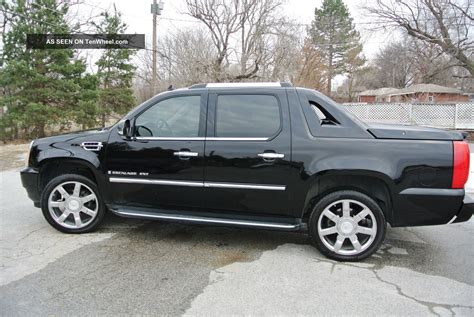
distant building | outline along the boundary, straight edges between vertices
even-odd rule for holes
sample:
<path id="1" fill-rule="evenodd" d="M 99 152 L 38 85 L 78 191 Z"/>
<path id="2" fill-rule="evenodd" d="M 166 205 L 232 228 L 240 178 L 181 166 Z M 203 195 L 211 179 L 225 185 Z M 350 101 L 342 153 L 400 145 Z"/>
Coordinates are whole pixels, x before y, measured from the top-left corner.
<path id="1" fill-rule="evenodd" d="M 403 89 L 391 88 L 382 88 L 374 90 L 367 90 L 360 93 L 358 99 L 359 102 L 373 103 L 378 102 L 415 102 L 432 103 L 455 102 L 469 102 L 469 96 L 458 89 L 432 84 L 417 84 Z"/>
<path id="2" fill-rule="evenodd" d="M 474 102 L 474 92 L 469 92 L 465 94 L 470 102 Z"/>
<path id="3" fill-rule="evenodd" d="M 380 102 L 390 102 L 390 98 L 391 94 L 400 91 L 400 89 L 394 88 L 379 88 L 379 89 L 363 91 L 359 93 L 358 101 L 361 102 L 371 103 Z"/>

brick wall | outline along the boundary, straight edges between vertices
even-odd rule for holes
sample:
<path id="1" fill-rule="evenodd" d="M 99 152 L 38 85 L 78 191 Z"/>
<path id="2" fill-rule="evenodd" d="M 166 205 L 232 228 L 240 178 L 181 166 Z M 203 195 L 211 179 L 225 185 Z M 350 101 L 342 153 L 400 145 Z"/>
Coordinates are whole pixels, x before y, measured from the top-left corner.
<path id="1" fill-rule="evenodd" d="M 359 102 L 374 103 L 376 98 L 374 97 L 376 96 L 359 96 Z"/>
<path id="2" fill-rule="evenodd" d="M 425 93 L 417 93 L 419 94 L 412 95 L 408 95 L 407 97 L 407 101 L 409 101 L 413 98 L 415 98 L 420 102 L 433 102 L 437 103 L 450 102 L 467 102 L 469 101 L 469 97 L 467 95 L 453 94 L 439 93 L 441 94 Z M 434 99 L 430 100 L 430 98 L 431 97 Z"/>

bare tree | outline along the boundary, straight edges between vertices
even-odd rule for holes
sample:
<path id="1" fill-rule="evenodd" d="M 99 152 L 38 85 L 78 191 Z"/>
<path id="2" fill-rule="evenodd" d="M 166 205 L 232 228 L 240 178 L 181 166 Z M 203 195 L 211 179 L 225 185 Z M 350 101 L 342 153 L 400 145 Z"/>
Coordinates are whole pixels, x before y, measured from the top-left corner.
<path id="1" fill-rule="evenodd" d="M 286 21 L 282 21 L 275 29 L 275 34 L 267 41 L 268 45 L 266 62 L 261 68 L 260 76 L 264 79 L 272 81 L 289 81 L 294 82 L 296 78 L 295 77 L 300 67 L 300 58 L 303 47 L 303 38 L 305 35 L 305 29 L 300 25 Z"/>
<path id="2" fill-rule="evenodd" d="M 302 26 L 288 21 L 281 16 L 279 9 L 284 0 L 264 0 L 260 1 L 242 0 L 186 0 L 188 14 L 203 23 L 201 28 L 187 29 L 171 33 L 161 38 L 158 47 L 159 70 L 158 75 L 160 86 L 157 90 L 164 90 L 171 84 L 175 87 L 187 86 L 198 82 L 221 81 L 228 80 L 232 81 L 259 80 L 292 80 L 299 68 L 298 63 L 301 48 Z M 143 99 L 150 94 L 149 90 L 150 64 L 149 51 L 140 55 L 139 68 L 135 82 L 135 91 L 138 99 Z"/>
<path id="3" fill-rule="evenodd" d="M 212 41 L 216 49 L 216 55 L 214 59 L 214 74 L 217 81 L 221 80 L 223 63 L 225 62 L 229 54 L 231 36 L 238 32 L 241 27 L 240 21 L 240 17 L 242 14 L 239 1 L 232 1 L 230 4 L 228 1 L 220 0 L 186 0 L 186 4 L 188 9 L 188 14 L 204 23 L 211 35 Z"/>
<path id="4" fill-rule="evenodd" d="M 458 63 L 453 63 L 452 66 L 460 66 L 466 69 L 472 78 L 474 75 L 474 63 L 473 59 L 474 43 L 471 32 L 473 24 L 472 7 L 473 0 L 378 0 L 374 5 L 365 7 L 365 10 L 378 19 L 374 23 L 378 27 L 394 27 L 403 29 L 409 35 L 423 42 L 434 44 L 444 53 L 452 57 Z"/>
<path id="5" fill-rule="evenodd" d="M 465 75 L 467 70 L 458 66 L 453 66 L 456 62 L 453 57 L 447 55 L 440 51 L 436 44 L 420 41 L 411 37 L 407 37 L 398 42 L 394 42 L 382 48 L 370 62 L 369 66 L 355 72 L 353 77 L 355 86 L 367 89 L 373 89 L 385 87 L 404 88 L 413 84 L 422 83 L 429 83 L 469 90 L 469 81 L 472 82 L 472 78 L 465 78 L 457 75 Z M 345 89 L 348 89 L 349 82 L 345 82 Z"/>
<path id="6" fill-rule="evenodd" d="M 147 100 L 153 96 L 154 91 L 152 88 L 152 50 L 139 50 L 137 56 L 137 63 L 136 61 L 137 68 L 133 82 L 133 88 L 135 97 L 139 104 Z M 158 76 L 159 80 L 161 78 Z"/>
<path id="7" fill-rule="evenodd" d="M 265 57 L 268 57 L 265 51 L 271 40 L 266 36 L 271 36 L 277 33 L 276 28 L 284 22 L 276 14 L 277 10 L 282 4 L 282 0 L 264 0 L 260 1 L 248 0 L 241 0 L 240 7 L 241 12 L 239 21 L 240 27 L 240 39 L 241 51 L 236 53 L 240 54 L 240 73 L 237 79 L 250 78 L 255 77 L 259 69 L 265 61 Z M 234 1 L 238 3 L 240 1 Z"/>
<path id="8" fill-rule="evenodd" d="M 299 61 L 300 67 L 295 78 L 294 82 L 296 85 L 314 89 L 322 91 L 327 85 L 327 67 L 325 61 L 324 56 L 321 55 L 319 50 L 315 48 L 309 40 L 306 40 L 300 55 Z"/>
<path id="9" fill-rule="evenodd" d="M 457 65 L 457 61 L 451 56 L 445 54 L 438 49 L 435 44 L 414 40 L 407 42 L 407 49 L 410 60 L 411 60 L 413 76 L 413 83 L 431 83 L 470 91 L 474 82 L 470 76 L 466 76 L 469 72 L 464 68 Z"/>
<path id="10" fill-rule="evenodd" d="M 159 44 L 158 52 L 160 64 L 165 72 L 162 76 L 167 79 L 168 83 L 177 86 L 187 86 L 196 83 L 210 81 L 215 75 L 215 71 L 213 62 L 216 52 L 211 39 L 202 29 L 186 29 L 165 37 Z"/>
<path id="11" fill-rule="evenodd" d="M 188 14 L 202 22 L 207 28 L 216 51 L 214 62 L 214 79 L 218 81 L 227 79 L 232 80 L 242 80 L 256 77 L 261 68 L 269 59 L 268 49 L 273 39 L 272 35 L 275 35 L 275 29 L 281 21 L 277 13 L 284 0 L 264 0 L 260 1 L 246 0 L 186 0 Z M 239 71 L 235 73 L 230 64 L 234 60 L 239 64 Z"/>
<path id="12" fill-rule="evenodd" d="M 406 41 L 392 42 L 378 52 L 372 63 L 376 70 L 374 79 L 380 86 L 378 87 L 385 87 L 404 88 L 413 82 L 415 66 L 416 61 L 413 56 L 409 46 Z"/>
<path id="13" fill-rule="evenodd" d="M 216 53 L 212 41 L 206 32 L 199 28 L 197 29 L 186 29 L 168 34 L 159 40 L 157 49 L 158 61 L 159 66 L 157 70 L 158 84 L 157 91 L 165 91 L 169 86 L 178 87 L 185 87 L 196 83 L 212 81 L 214 74 L 214 68 L 213 59 Z M 152 50 L 142 50 L 138 56 L 138 67 L 134 83 L 134 89 L 136 97 L 140 102 L 148 99 L 153 95 L 152 84 Z"/>

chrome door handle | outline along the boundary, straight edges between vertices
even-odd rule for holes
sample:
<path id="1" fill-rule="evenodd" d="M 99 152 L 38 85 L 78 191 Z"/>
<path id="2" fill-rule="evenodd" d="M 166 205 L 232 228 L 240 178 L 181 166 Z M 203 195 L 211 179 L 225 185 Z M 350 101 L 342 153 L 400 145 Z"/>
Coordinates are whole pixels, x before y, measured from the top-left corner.
<path id="1" fill-rule="evenodd" d="M 183 151 L 178 151 L 173 153 L 174 156 L 185 157 L 197 157 L 198 155 L 198 153 L 197 152 Z"/>
<path id="2" fill-rule="evenodd" d="M 263 158 L 264 159 L 271 160 L 284 158 L 284 154 L 269 152 L 265 152 L 267 153 L 259 153 L 258 156 Z"/>

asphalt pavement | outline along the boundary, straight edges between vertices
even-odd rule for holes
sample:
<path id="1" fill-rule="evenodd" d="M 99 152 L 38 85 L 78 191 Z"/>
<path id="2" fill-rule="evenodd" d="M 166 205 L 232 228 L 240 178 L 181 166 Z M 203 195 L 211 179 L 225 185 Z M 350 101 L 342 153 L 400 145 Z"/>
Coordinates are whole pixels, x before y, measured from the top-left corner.
<path id="1" fill-rule="evenodd" d="M 108 216 L 103 226 L 95 233 L 79 235 L 68 235 L 57 232 L 46 223 L 39 209 L 34 208 L 21 185 L 18 171 L 0 172 L 0 314 L 5 316 L 44 315 L 105 315 L 128 314 L 153 315 L 202 315 L 211 316 L 235 314 L 256 315 L 353 315 L 474 316 L 474 249 L 472 245 L 474 234 L 474 222 L 441 226 L 389 229 L 385 243 L 376 255 L 361 263 L 340 263 L 328 260 L 308 244 L 307 236 L 303 234 L 141 221 Z"/>

